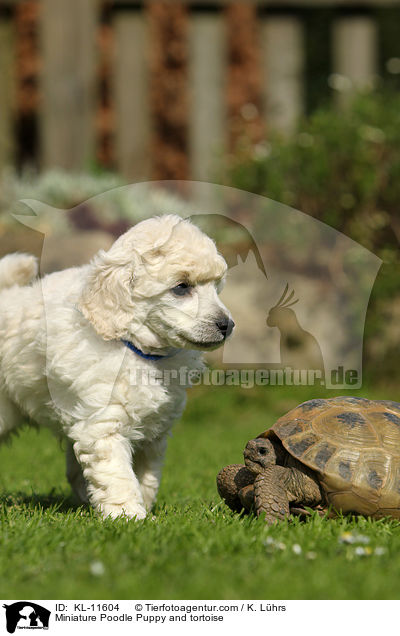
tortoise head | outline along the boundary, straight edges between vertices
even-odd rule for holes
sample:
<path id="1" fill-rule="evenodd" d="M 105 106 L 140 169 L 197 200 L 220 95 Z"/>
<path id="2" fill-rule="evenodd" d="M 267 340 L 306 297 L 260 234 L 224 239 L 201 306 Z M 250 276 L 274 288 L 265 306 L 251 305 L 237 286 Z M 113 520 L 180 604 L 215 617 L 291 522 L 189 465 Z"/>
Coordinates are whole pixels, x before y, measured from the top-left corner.
<path id="1" fill-rule="evenodd" d="M 247 467 L 250 471 L 257 474 L 263 472 L 265 468 L 266 468 L 277 463 L 277 453 L 274 444 L 268 439 L 262 437 L 258 437 L 249 441 L 244 450 L 244 460 Z"/>

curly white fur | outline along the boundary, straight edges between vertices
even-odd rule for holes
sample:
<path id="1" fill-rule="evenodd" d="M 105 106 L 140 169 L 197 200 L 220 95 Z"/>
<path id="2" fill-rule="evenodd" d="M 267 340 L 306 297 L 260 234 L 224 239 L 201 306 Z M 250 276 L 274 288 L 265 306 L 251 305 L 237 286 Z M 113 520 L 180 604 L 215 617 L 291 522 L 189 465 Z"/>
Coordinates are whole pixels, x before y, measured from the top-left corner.
<path id="1" fill-rule="evenodd" d="M 36 423 L 49 426 L 68 438 L 67 477 L 81 501 L 88 500 L 103 517 L 124 515 L 141 520 L 152 506 L 158 489 L 167 436 L 174 420 L 180 416 L 184 408 L 186 388 L 177 382 L 168 384 L 160 378 L 150 383 L 132 381 L 152 369 L 176 371 L 183 367 L 202 369 L 201 350 L 215 348 L 223 343 L 226 335 L 219 325 L 231 319 L 229 313 L 218 298 L 217 292 L 226 272 L 226 264 L 212 241 L 190 222 L 171 214 L 150 219 L 138 224 L 118 239 L 108 252 L 99 252 L 90 265 L 55 273 L 36 281 L 37 265 L 32 255 L 12 254 L 0 260 L 0 439 L 4 439 L 21 424 L 24 415 Z M 127 348 L 122 340 L 128 341 L 146 354 L 163 356 L 156 360 L 145 359 Z M 183 284 L 188 285 L 183 296 L 173 289 Z"/>

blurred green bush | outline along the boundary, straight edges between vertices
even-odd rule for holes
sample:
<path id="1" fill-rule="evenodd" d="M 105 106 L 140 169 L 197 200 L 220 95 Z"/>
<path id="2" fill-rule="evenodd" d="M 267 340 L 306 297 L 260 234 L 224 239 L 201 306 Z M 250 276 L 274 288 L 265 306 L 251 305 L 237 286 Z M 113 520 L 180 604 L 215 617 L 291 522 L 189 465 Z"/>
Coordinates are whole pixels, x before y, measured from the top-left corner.
<path id="1" fill-rule="evenodd" d="M 244 148 L 230 161 L 225 180 L 229 185 L 263 195 L 296 208 L 334 227 L 378 255 L 383 261 L 372 295 L 366 323 L 365 360 L 369 373 L 386 379 L 400 376 L 399 354 L 400 344 L 400 278 L 399 274 L 400 208 L 400 93 L 380 93 L 358 95 L 346 111 L 330 106 L 318 110 L 307 120 L 303 121 L 297 133 L 288 139 L 271 135 L 268 143 L 261 144 L 252 149 Z"/>

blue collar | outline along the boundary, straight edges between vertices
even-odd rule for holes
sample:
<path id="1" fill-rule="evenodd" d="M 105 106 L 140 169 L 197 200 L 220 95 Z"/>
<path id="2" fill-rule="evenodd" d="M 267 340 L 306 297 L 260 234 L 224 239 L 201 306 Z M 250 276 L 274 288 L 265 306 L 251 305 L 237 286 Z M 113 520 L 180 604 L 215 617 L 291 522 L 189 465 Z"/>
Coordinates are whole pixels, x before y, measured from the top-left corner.
<path id="1" fill-rule="evenodd" d="M 136 347 L 129 341 L 125 340 L 122 340 L 123 344 L 129 349 L 141 357 L 147 360 L 151 360 L 154 361 L 162 359 L 172 357 L 170 356 L 175 354 L 172 354 L 168 355 L 146 354 Z"/>

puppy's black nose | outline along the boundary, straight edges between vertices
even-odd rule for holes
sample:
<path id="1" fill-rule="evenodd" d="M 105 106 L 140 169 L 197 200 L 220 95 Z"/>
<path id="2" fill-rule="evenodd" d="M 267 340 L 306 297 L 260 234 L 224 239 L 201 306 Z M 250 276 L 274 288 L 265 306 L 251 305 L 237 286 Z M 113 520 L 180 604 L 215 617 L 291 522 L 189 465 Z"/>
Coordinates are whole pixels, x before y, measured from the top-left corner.
<path id="1" fill-rule="evenodd" d="M 229 336 L 231 334 L 235 324 L 232 319 L 229 318 L 225 316 L 216 321 L 216 325 L 225 338 Z"/>

